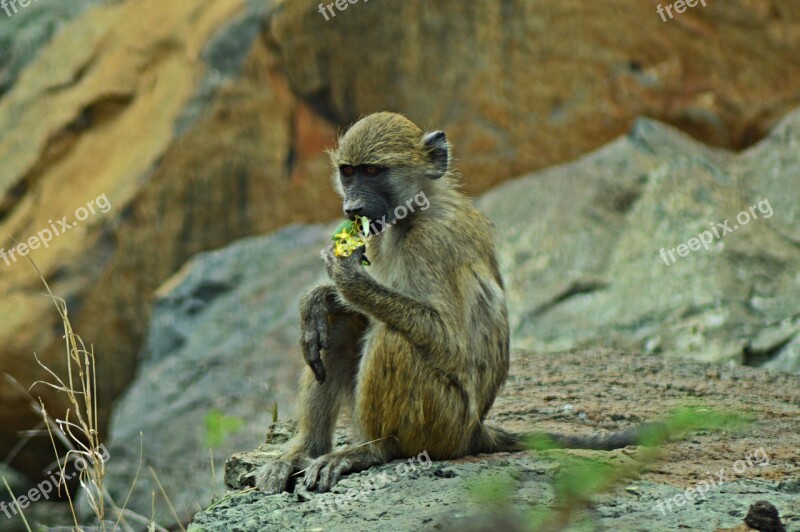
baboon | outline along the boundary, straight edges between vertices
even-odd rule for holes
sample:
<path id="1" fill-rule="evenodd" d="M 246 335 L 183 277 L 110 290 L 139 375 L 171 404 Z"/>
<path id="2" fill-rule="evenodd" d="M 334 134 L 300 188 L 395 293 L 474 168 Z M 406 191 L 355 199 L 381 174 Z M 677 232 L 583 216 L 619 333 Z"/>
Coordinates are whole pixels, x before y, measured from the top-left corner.
<path id="1" fill-rule="evenodd" d="M 347 258 L 325 257 L 331 283 L 312 288 L 301 300 L 301 347 L 308 366 L 302 377 L 298 405 L 299 431 L 288 452 L 256 472 L 256 486 L 274 494 L 285 490 L 291 474 L 305 469 L 305 487 L 327 492 L 345 474 L 426 451 L 432 459 L 450 459 L 471 454 L 523 450 L 524 438 L 483 423 L 509 371 L 509 326 L 505 292 L 496 255 L 492 225 L 460 190 L 458 176 L 452 165 L 451 149 L 444 132 L 426 133 L 402 115 L 384 112 L 369 115 L 354 124 L 339 140 L 337 149 L 330 152 L 335 187 L 342 197 L 345 217 L 365 217 L 376 222 L 364 248 Z M 552 436 L 559 443 L 567 447 L 614 448 L 634 443 L 634 433 L 624 432 L 586 438 Z M 355 445 L 332 453 L 333 431 L 341 406 L 352 407 Z M 423 196 L 430 202 L 427 210 L 415 209 L 412 200 Z M 365 255 L 372 264 L 366 268 L 361 263 Z"/>

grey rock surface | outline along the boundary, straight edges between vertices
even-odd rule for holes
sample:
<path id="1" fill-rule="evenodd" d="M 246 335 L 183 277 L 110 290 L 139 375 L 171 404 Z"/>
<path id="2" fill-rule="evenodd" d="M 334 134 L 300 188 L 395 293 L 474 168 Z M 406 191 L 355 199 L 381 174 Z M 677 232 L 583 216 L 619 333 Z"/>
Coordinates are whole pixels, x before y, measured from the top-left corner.
<path id="1" fill-rule="evenodd" d="M 443 461 L 428 461 L 424 455 L 402 460 L 346 477 L 329 493 L 308 492 L 299 482 L 292 492 L 269 496 L 253 490 L 252 472 L 283 451 L 296 426 L 290 420 L 270 426 L 266 443 L 254 451 L 236 454 L 226 463 L 225 480 L 228 492 L 194 518 L 190 531 L 316 530 L 335 531 L 408 530 L 620 530 L 624 531 L 715 530 L 740 524 L 751 504 L 763 499 L 774 505 L 789 531 L 800 530 L 800 468 L 795 455 L 800 438 L 800 377 L 735 366 L 717 371 L 714 365 L 604 350 L 550 354 L 534 354 L 518 350 L 512 356 L 511 378 L 490 416 L 490 422 L 515 430 L 543 430 L 560 432 L 612 430 L 660 417 L 676 406 L 702 396 L 703 406 L 758 416 L 740 429 L 696 431 L 664 444 L 655 458 L 640 447 L 614 451 L 543 451 L 509 454 L 503 453 Z M 338 431 L 335 445 L 347 444 L 346 430 Z M 741 383 L 747 383 L 749 394 L 731 394 Z"/>
<path id="2" fill-rule="evenodd" d="M 139 376 L 117 405 L 112 420 L 109 471 L 109 491 L 122 500 L 132 484 L 142 449 L 143 463 L 154 469 L 183 520 L 206 505 L 213 494 L 223 492 L 222 464 L 233 451 L 251 448 L 261 441 L 272 419 L 272 406 L 277 402 L 282 416 L 286 405 L 291 405 L 300 362 L 291 354 L 297 339 L 296 307 L 303 288 L 320 278 L 320 258 L 314 251 L 335 228 L 294 226 L 264 238 L 249 238 L 221 251 L 202 254 L 183 267 L 156 302 Z M 159 490 L 151 477 L 143 476 L 137 483 L 129 506 L 147 516 L 152 490 Z M 229 429 L 214 426 L 222 417 L 233 422 Z M 170 520 L 166 507 L 160 506 L 161 522 Z M 217 471 L 215 479 L 212 475 L 212 459 Z"/>
<path id="3" fill-rule="evenodd" d="M 716 362 L 759 363 L 776 358 L 775 368 L 792 369 L 800 356 L 795 342 L 800 316 L 800 181 L 800 112 L 795 112 L 761 143 L 741 155 L 711 150 L 674 131 L 649 120 L 640 120 L 626 137 L 578 161 L 504 184 L 482 197 L 479 204 L 496 225 L 501 236 L 501 253 L 509 287 L 513 342 L 518 346 L 547 350 L 603 345 Z M 692 241 L 693 249 L 681 258 L 676 247 Z M 698 237 L 706 231 L 709 242 L 707 250 Z M 719 223 L 731 229 L 726 235 Z"/>
<path id="4" fill-rule="evenodd" d="M 378 530 L 416 531 L 431 530 L 526 530 L 532 519 L 526 511 L 551 505 L 556 501 L 552 486 L 559 472 L 555 463 L 526 456 L 514 457 L 486 458 L 480 462 L 459 464 L 435 463 L 428 467 L 399 477 L 395 470 L 404 463 L 397 462 L 348 477 L 332 493 L 322 495 L 297 493 L 268 497 L 254 491 L 236 494 L 198 515 L 190 527 L 189 532 L 214 531 L 307 530 L 367 532 Z M 781 508 L 796 507 L 797 492 L 780 490 L 777 482 L 733 481 L 711 492 L 704 498 L 659 510 L 658 504 L 684 492 L 680 489 L 650 482 L 632 481 L 616 494 L 599 497 L 594 507 L 575 516 L 575 522 L 562 530 L 610 530 L 651 532 L 675 530 L 712 530 L 740 525 L 748 508 L 741 502 L 768 499 Z M 505 494 L 507 498 L 494 508 L 480 498 L 480 486 L 487 482 L 511 487 Z M 789 530 L 800 531 L 800 524 L 795 520 Z M 386 485 L 379 487 L 384 474 L 390 479 Z"/>

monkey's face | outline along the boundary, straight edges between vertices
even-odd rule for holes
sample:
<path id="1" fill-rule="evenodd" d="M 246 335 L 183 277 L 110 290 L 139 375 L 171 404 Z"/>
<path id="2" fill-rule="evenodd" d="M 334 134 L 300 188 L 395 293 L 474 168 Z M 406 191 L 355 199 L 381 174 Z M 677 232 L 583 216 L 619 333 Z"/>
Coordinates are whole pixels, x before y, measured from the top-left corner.
<path id="1" fill-rule="evenodd" d="M 396 203 L 395 193 L 391 178 L 391 169 L 374 165 L 359 164 L 361 165 L 343 165 L 339 167 L 339 181 L 344 194 L 343 210 L 346 217 L 351 220 L 356 216 L 365 216 L 372 221 L 384 219 L 388 219 Z"/>
<path id="2" fill-rule="evenodd" d="M 420 193 L 428 190 L 430 180 L 440 179 L 448 172 L 450 151 L 445 134 L 439 131 L 425 134 L 412 122 L 401 115 L 390 113 L 377 113 L 364 118 L 352 126 L 340 140 L 338 149 L 330 154 L 335 169 L 334 184 L 344 200 L 343 210 L 346 217 L 364 216 L 373 221 L 394 222 L 406 209 L 400 209 Z"/>

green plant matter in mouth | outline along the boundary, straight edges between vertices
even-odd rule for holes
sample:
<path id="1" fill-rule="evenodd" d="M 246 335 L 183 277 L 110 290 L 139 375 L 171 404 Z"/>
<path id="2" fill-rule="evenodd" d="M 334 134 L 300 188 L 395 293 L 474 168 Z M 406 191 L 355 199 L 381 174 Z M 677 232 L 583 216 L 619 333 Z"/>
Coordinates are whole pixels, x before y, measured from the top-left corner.
<path id="1" fill-rule="evenodd" d="M 370 223 L 368 217 L 357 217 L 353 220 L 347 220 L 338 226 L 332 238 L 334 242 L 334 255 L 338 258 L 343 258 L 351 256 L 358 249 L 366 246 L 366 242 L 364 238 L 369 232 Z M 362 261 L 363 266 L 367 266 L 370 264 L 366 257 Z"/>

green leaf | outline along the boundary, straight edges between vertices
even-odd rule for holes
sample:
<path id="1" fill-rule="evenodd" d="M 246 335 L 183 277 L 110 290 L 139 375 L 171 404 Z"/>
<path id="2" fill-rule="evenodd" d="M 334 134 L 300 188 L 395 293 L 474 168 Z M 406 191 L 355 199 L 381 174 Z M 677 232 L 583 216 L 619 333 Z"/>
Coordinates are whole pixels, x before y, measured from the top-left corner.
<path id="1" fill-rule="evenodd" d="M 344 231 L 352 234 L 353 230 L 353 221 L 349 220 L 345 220 L 339 225 L 332 236 L 332 241 L 336 241 L 338 240 L 336 236 Z"/>
<path id="2" fill-rule="evenodd" d="M 206 437 L 207 446 L 211 448 L 216 448 L 222 446 L 229 435 L 238 431 L 244 426 L 244 420 L 238 417 L 232 416 L 226 416 L 220 411 L 216 409 L 212 409 L 206 415 L 205 421 Z"/>

